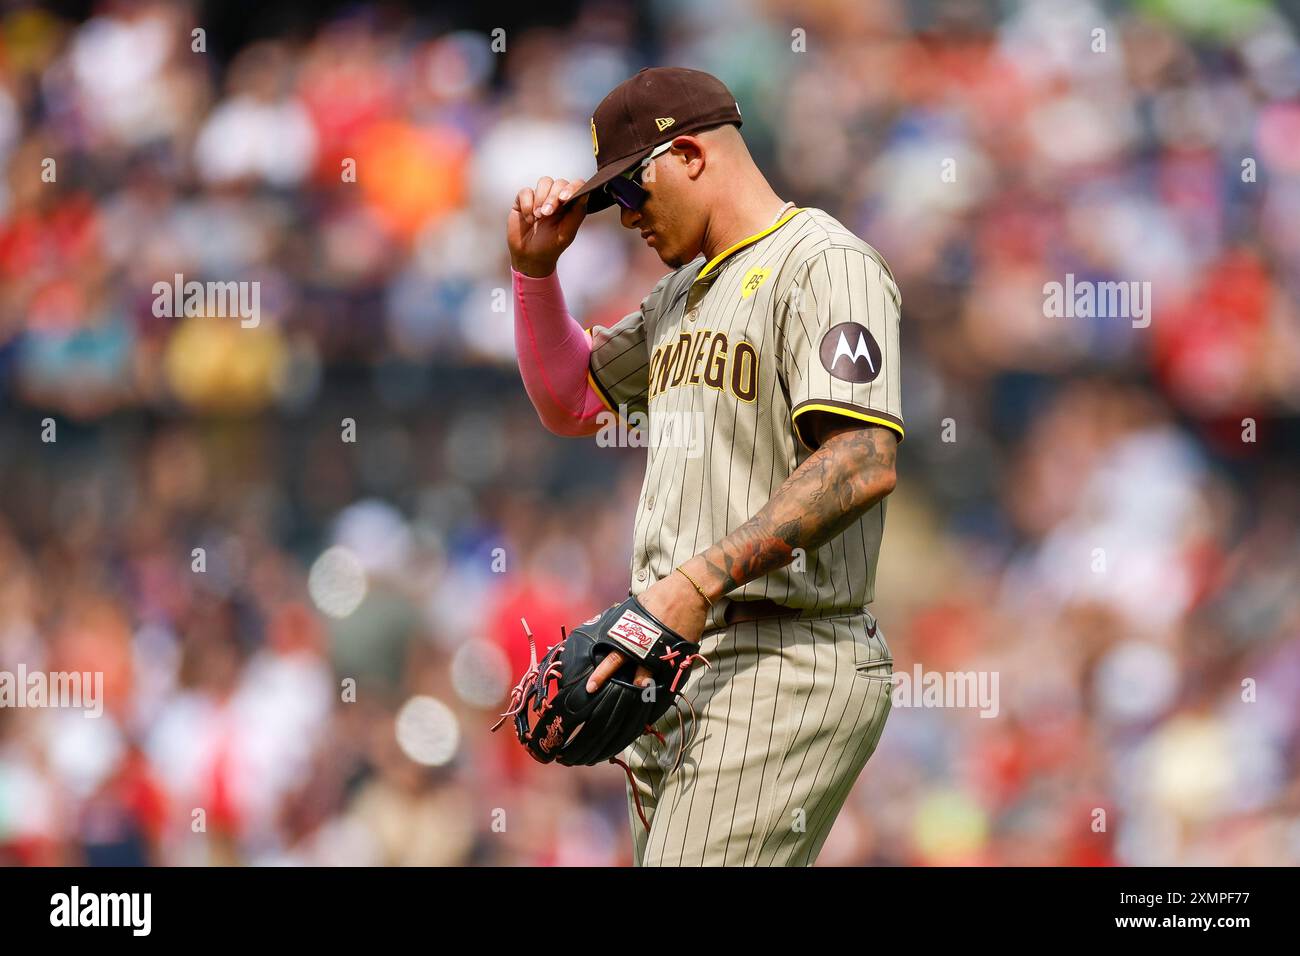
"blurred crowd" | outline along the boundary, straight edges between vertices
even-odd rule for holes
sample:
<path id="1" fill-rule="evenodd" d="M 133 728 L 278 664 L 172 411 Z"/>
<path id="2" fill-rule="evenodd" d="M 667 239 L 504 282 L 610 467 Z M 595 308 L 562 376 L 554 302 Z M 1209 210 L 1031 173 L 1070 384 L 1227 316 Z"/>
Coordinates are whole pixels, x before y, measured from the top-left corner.
<path id="1" fill-rule="evenodd" d="M 631 857 L 624 775 L 614 766 L 572 771 L 535 765 L 492 723 L 527 656 L 520 617 L 544 640 L 623 596 L 643 453 L 549 436 L 536 421 L 515 372 L 504 221 L 515 192 L 544 175 L 585 176 L 593 169 L 587 118 L 604 93 L 645 64 L 687 65 L 717 73 L 738 96 L 748 143 L 782 197 L 830 211 L 885 254 L 903 291 L 904 443 L 873 606 L 901 672 L 997 672 L 999 712 L 899 705 L 823 851 L 820 864 L 1297 864 L 1300 856 L 1300 159 L 1299 29 L 1269 3 L 946 2 L 749 0 L 590 2 L 570 20 L 492 32 L 457 28 L 452 15 L 359 7 L 290 36 L 228 42 L 204 29 L 204 4 L 104 1 L 84 20 L 11 3 L 0 24 L 0 670 L 103 672 L 105 715 L 0 708 L 0 864 L 624 864 Z M 610 212 L 587 221 L 558 268 L 570 309 L 585 323 L 610 323 L 634 308 L 665 268 Z M 1048 317 L 1043 285 L 1075 279 L 1152 283 L 1152 320 Z M 154 283 L 260 282 L 261 321 L 158 314 Z"/>

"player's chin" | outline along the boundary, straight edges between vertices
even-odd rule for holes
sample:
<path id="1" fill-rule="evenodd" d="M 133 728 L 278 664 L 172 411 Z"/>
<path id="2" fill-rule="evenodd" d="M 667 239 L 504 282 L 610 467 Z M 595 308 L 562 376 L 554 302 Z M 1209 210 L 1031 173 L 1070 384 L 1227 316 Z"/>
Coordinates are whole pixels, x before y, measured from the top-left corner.
<path id="1" fill-rule="evenodd" d="M 664 264 L 674 269 L 684 265 L 686 260 L 682 259 L 681 254 L 668 247 L 660 246 L 657 243 L 654 250 Z"/>

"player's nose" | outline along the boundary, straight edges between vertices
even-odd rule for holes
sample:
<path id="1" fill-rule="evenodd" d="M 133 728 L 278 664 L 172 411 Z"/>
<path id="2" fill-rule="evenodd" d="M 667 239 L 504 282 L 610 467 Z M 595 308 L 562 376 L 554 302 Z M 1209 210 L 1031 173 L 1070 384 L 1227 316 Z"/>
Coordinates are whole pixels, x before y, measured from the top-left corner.
<path id="1" fill-rule="evenodd" d="M 624 228 L 633 229 L 638 228 L 642 218 L 640 210 L 632 210 L 620 207 L 620 217 L 621 223 Z"/>

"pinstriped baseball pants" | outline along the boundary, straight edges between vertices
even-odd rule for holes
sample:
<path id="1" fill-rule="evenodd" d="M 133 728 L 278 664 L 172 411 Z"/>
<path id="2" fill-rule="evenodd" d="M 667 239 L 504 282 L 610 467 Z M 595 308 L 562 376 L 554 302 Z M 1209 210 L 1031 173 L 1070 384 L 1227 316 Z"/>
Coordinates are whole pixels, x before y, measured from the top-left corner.
<path id="1" fill-rule="evenodd" d="M 852 786 L 878 743 L 891 707 L 892 657 L 880 631 L 867 629 L 875 622 L 865 614 L 811 620 L 781 619 L 742 623 L 705 633 L 700 651 L 713 667 L 695 669 L 685 693 L 691 698 L 698 718 L 693 731 L 686 711 L 687 746 L 678 769 L 672 770 L 681 737 L 681 724 L 672 710 L 655 726 L 666 738 L 666 746 L 648 734 L 621 754 L 632 772 L 628 800 L 636 866 L 805 866 L 813 864 Z M 648 833 L 636 812 L 630 787 L 635 785 L 651 828 Z"/>

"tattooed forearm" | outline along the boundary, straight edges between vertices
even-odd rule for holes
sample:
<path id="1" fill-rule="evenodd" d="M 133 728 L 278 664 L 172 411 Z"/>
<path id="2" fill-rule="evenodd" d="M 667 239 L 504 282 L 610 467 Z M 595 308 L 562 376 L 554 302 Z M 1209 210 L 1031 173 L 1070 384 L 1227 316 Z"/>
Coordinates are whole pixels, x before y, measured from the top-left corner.
<path id="1" fill-rule="evenodd" d="M 712 547 L 688 562 L 689 571 L 706 579 L 701 584 L 713 599 L 792 561 L 794 549 L 814 550 L 839 535 L 867 510 L 893 490 L 897 439 L 891 431 L 878 427 L 849 427 L 829 432 L 815 452 L 797 468 L 756 515 Z"/>

